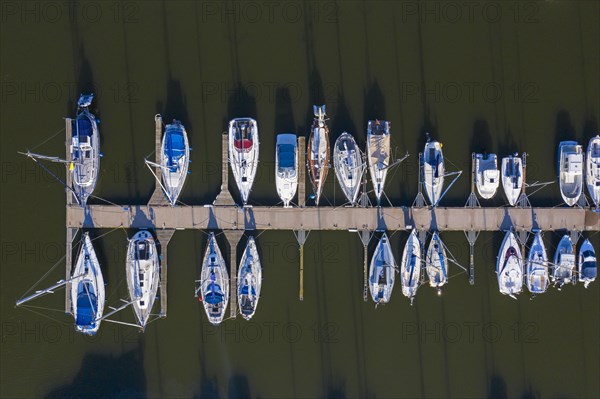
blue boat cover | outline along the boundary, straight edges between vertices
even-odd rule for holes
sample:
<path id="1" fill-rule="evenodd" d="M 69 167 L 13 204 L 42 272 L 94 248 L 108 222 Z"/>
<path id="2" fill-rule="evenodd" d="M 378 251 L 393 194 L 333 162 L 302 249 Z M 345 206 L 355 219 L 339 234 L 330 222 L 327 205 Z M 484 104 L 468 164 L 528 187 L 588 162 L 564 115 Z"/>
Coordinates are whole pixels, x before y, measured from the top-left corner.
<path id="1" fill-rule="evenodd" d="M 280 168 L 295 168 L 295 155 L 294 146 L 290 144 L 283 144 L 279 146 L 279 164 Z"/>
<path id="2" fill-rule="evenodd" d="M 97 310 L 97 299 L 95 295 L 91 292 L 92 288 L 90 283 L 82 283 L 87 285 L 87 289 L 85 289 L 80 293 L 78 294 L 77 301 L 77 312 L 76 325 L 83 327 L 88 327 L 93 326 L 95 321 Z"/>
<path id="3" fill-rule="evenodd" d="M 175 129 L 170 129 L 166 132 L 167 136 L 165 142 L 165 151 L 168 158 L 168 166 L 171 170 L 173 172 L 177 171 L 178 162 L 185 154 L 185 143 L 182 130 L 177 128 Z"/>
<path id="4" fill-rule="evenodd" d="M 204 297 L 204 301 L 210 304 L 215 305 L 220 303 L 224 301 L 223 300 L 224 295 L 219 285 L 213 282 L 213 283 L 209 284 L 207 291 L 207 292 Z"/>
<path id="5" fill-rule="evenodd" d="M 248 285 L 246 285 L 242 287 L 241 292 L 242 295 L 248 295 L 249 293 L 249 289 Z M 252 288 L 251 293 L 252 291 L 252 295 L 256 295 L 256 292 L 254 288 Z"/>
<path id="6" fill-rule="evenodd" d="M 93 132 L 92 125 L 89 119 L 86 115 L 81 115 L 77 117 L 76 122 L 76 126 L 73 126 L 74 130 L 74 133 L 79 135 L 80 136 L 92 136 Z"/>

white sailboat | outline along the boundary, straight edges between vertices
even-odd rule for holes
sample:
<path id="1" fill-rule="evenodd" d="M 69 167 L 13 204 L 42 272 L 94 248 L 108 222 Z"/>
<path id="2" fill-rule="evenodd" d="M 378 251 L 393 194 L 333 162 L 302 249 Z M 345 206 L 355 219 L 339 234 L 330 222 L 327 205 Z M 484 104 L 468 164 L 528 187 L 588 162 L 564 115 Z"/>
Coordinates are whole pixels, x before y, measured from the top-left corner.
<path id="1" fill-rule="evenodd" d="M 363 160 L 363 156 L 354 139 L 349 133 L 345 132 L 335 141 L 333 156 L 335 172 L 339 183 L 347 199 L 352 205 L 356 204 L 357 199 L 364 174 L 367 166 Z"/>
<path id="2" fill-rule="evenodd" d="M 196 295 L 200 295 L 207 316 L 210 323 L 214 325 L 219 325 L 223 320 L 228 302 L 229 298 L 229 277 L 224 259 L 218 246 L 214 233 L 210 233 L 207 248 L 203 260 L 200 279 L 197 283 L 196 291 Z"/>
<path id="3" fill-rule="evenodd" d="M 276 187 L 278 195 L 283 202 L 286 208 L 290 207 L 290 203 L 296 194 L 298 183 L 298 151 L 296 135 L 292 134 L 278 134 L 276 142 L 276 162 L 275 169 Z"/>
<path id="4" fill-rule="evenodd" d="M 561 288 L 563 285 L 573 281 L 573 274 L 575 270 L 575 258 L 574 247 L 569 234 L 565 234 L 560 241 L 557 247 L 554 258 L 554 264 L 552 265 L 551 282 Z"/>
<path id="5" fill-rule="evenodd" d="M 388 169 L 390 165 L 390 151 L 391 147 L 390 138 L 390 122 L 382 120 L 369 120 L 367 130 L 367 157 L 369 165 L 370 176 L 372 181 L 378 205 L 380 204 Z"/>
<path id="6" fill-rule="evenodd" d="M 595 281 L 597 273 L 597 260 L 594 248 L 589 240 L 590 239 L 586 239 L 580 248 L 578 260 L 578 270 L 579 280 L 583 283 L 585 288 L 587 288 L 591 282 Z"/>
<path id="7" fill-rule="evenodd" d="M 173 120 L 173 123 L 166 125 L 165 133 L 163 136 L 161 146 L 161 157 L 160 155 L 163 186 L 163 190 L 170 204 L 174 206 L 178 199 L 181 192 L 187 176 L 190 159 L 190 151 L 187 133 L 183 125 L 178 120 Z"/>
<path id="8" fill-rule="evenodd" d="M 145 230 L 140 230 L 129 241 L 128 245 L 126 263 L 126 273 L 128 290 L 134 311 L 140 327 L 143 329 L 148 323 L 157 292 L 159 283 L 159 270 L 160 266 L 157 248 L 155 241 L 151 233 Z"/>
<path id="9" fill-rule="evenodd" d="M 588 190 L 594 204 L 598 207 L 600 204 L 600 136 L 598 134 L 590 140 L 587 148 L 586 159 L 586 182 Z"/>
<path id="10" fill-rule="evenodd" d="M 402 257 L 400 273 L 401 274 L 402 292 L 412 303 L 416 294 L 418 289 L 421 271 L 421 245 L 417 235 L 416 229 L 413 229 L 405 245 Z"/>
<path id="11" fill-rule="evenodd" d="M 496 154 L 475 154 L 474 163 L 475 186 L 476 186 L 478 193 L 483 199 L 490 199 L 494 197 L 500 184 L 500 172 L 497 166 L 497 158 Z"/>
<path id="12" fill-rule="evenodd" d="M 241 195 L 243 204 L 246 205 L 253 185 L 257 169 L 259 157 L 259 143 L 258 128 L 256 120 L 249 118 L 235 118 L 229 122 L 229 160 L 236 183 Z"/>
<path id="13" fill-rule="evenodd" d="M 496 270 L 500 293 L 507 295 L 516 300 L 516 295 L 522 291 L 523 279 L 523 261 L 520 249 L 517 241 L 512 231 L 508 231 L 505 236 L 501 245 L 497 259 Z"/>
<path id="14" fill-rule="evenodd" d="M 384 232 L 376 248 L 370 264 L 369 277 L 369 286 L 371 297 L 376 304 L 384 304 L 389 302 L 392 292 L 395 280 L 395 276 L 397 269 L 397 265 L 393 255 L 391 246 L 387 236 Z"/>
<path id="15" fill-rule="evenodd" d="M 502 165 L 501 169 L 502 177 L 502 185 L 508 201 L 511 206 L 515 205 L 522 191 L 523 183 L 523 167 L 522 160 L 517 154 L 511 155 L 502 159 Z"/>
<path id="16" fill-rule="evenodd" d="M 441 293 L 441 287 L 447 283 L 448 279 L 448 257 L 447 259 L 445 248 L 437 231 L 436 230 L 433 234 L 428 247 L 426 255 L 426 270 L 428 277 L 430 286 L 438 289 L 438 293 Z"/>
<path id="17" fill-rule="evenodd" d="M 559 184 L 562 197 L 565 203 L 569 206 L 575 205 L 578 201 L 582 193 L 583 183 L 583 154 L 582 147 L 574 141 L 564 141 L 559 144 Z"/>
<path id="18" fill-rule="evenodd" d="M 262 269 L 257 249 L 254 238 L 250 237 L 240 263 L 240 267 L 238 272 L 237 285 L 238 303 L 240 313 L 245 320 L 250 320 L 255 313 L 260 295 L 262 280 Z"/>
<path id="19" fill-rule="evenodd" d="M 314 117 L 308 142 L 307 152 L 309 177 L 312 184 L 315 197 L 315 202 L 318 206 L 329 168 L 329 158 L 330 154 L 329 145 L 329 130 L 326 121 L 326 109 L 325 105 L 319 106 L 314 105 L 313 108 Z"/>
<path id="20" fill-rule="evenodd" d="M 424 148 L 422 170 L 425 190 L 432 206 L 436 206 L 441 198 L 443 190 L 445 173 L 445 166 L 442 148 L 442 144 L 437 141 L 432 141 L 428 137 Z"/>
<path id="21" fill-rule="evenodd" d="M 531 294 L 540 294 L 546 291 L 549 283 L 548 260 L 545 246 L 540 231 L 535 234 L 534 240 L 529 250 L 527 262 L 527 287 Z"/>

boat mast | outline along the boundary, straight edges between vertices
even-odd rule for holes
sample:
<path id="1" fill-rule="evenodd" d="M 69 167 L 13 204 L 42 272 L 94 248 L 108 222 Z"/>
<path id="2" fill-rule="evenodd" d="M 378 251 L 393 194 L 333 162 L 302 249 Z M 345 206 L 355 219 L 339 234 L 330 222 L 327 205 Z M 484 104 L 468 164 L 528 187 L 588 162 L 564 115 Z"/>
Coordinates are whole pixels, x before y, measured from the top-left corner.
<path id="1" fill-rule="evenodd" d="M 20 306 L 25 303 L 44 295 L 48 293 L 53 293 L 53 291 L 67 284 L 75 279 L 83 276 L 83 274 L 76 276 L 66 280 L 61 280 L 57 282 L 57 283 L 46 289 L 37 291 L 31 295 L 16 301 L 16 306 Z"/>

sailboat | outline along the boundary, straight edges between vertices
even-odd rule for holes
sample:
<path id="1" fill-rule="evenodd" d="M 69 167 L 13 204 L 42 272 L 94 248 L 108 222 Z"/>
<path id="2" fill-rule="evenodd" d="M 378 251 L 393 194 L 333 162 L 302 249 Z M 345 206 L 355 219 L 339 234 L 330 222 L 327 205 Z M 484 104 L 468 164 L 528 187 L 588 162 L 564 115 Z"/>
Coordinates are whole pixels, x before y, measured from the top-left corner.
<path id="1" fill-rule="evenodd" d="M 502 177 L 502 185 L 508 201 L 511 206 L 515 205 L 522 191 L 523 181 L 523 166 L 521 158 L 518 157 L 518 154 L 512 155 L 502 158 L 502 165 L 501 169 Z"/>
<path id="2" fill-rule="evenodd" d="M 390 138 L 390 122 L 382 120 L 369 120 L 367 130 L 367 156 L 370 174 L 378 204 L 379 205 L 381 201 L 381 197 L 384 189 L 388 168 L 390 165 L 390 151 L 391 147 Z"/>
<path id="3" fill-rule="evenodd" d="M 325 105 L 319 106 L 314 105 L 313 108 L 314 117 L 309 138 L 307 150 L 309 175 L 312 184 L 315 197 L 315 202 L 318 206 L 329 168 L 329 130 L 326 121 L 326 109 Z"/>
<path id="4" fill-rule="evenodd" d="M 557 247 L 554 258 L 554 264 L 552 268 L 551 281 L 560 288 L 565 284 L 573 281 L 573 275 L 575 267 L 575 257 L 573 244 L 569 235 L 565 234 L 560 241 Z"/>
<path id="5" fill-rule="evenodd" d="M 397 265 L 393 255 L 391 246 L 387 236 L 384 232 L 376 248 L 370 264 L 369 277 L 369 286 L 371 297 L 376 304 L 384 304 L 389 302 L 392 292 L 395 280 L 395 274 L 397 270 Z"/>
<path id="6" fill-rule="evenodd" d="M 497 259 L 496 270 L 500 293 L 507 295 L 516 300 L 516 295 L 521 292 L 523 283 L 523 261 L 520 249 L 517 241 L 512 231 L 508 231 L 503 240 Z"/>
<path id="7" fill-rule="evenodd" d="M 438 289 L 438 293 L 441 293 L 441 287 L 447 283 L 448 279 L 448 257 L 447 259 L 445 248 L 437 231 L 436 230 L 433 234 L 428 247 L 426 257 L 426 270 L 428 277 L 430 286 Z"/>
<path id="8" fill-rule="evenodd" d="M 262 282 L 262 269 L 257 249 L 254 238 L 250 237 L 240 263 L 240 267 L 238 272 L 237 287 L 239 310 L 244 319 L 249 320 L 252 318 L 256 310 L 260 294 Z"/>
<path id="9" fill-rule="evenodd" d="M 588 191 L 594 204 L 598 207 L 600 204 L 600 136 L 598 134 L 590 140 L 587 148 L 586 161 L 586 180 Z"/>
<path id="10" fill-rule="evenodd" d="M 529 289 L 530 293 L 535 295 L 543 293 L 547 290 L 549 279 L 548 264 L 548 260 L 545 246 L 540 231 L 535 234 L 534 240 L 529 250 L 527 262 L 527 288 Z"/>
<path id="11" fill-rule="evenodd" d="M 437 205 L 441 197 L 444 185 L 445 169 L 444 159 L 442 149 L 442 144 L 437 141 L 431 141 L 428 135 L 423 154 L 423 163 L 422 165 L 425 191 L 433 207 Z"/>
<path id="12" fill-rule="evenodd" d="M 161 166 L 163 185 L 163 190 L 170 204 L 174 207 L 181 192 L 187 176 L 190 159 L 190 152 L 188 139 L 186 131 L 183 125 L 178 120 L 173 120 L 173 123 L 166 125 L 165 134 L 163 135 L 161 147 Z"/>
<path id="13" fill-rule="evenodd" d="M 214 325 L 219 325 L 223 320 L 228 302 L 229 298 L 229 277 L 224 259 L 218 246 L 214 233 L 210 233 L 208 244 L 203 260 L 200 279 L 197 283 L 196 291 L 196 295 L 200 294 L 209 322 Z"/>
<path id="14" fill-rule="evenodd" d="M 150 232 L 145 230 L 140 230 L 129 241 L 127 250 L 126 269 L 127 284 L 132 305 L 140 327 L 144 329 L 149 319 L 156 296 L 159 283 L 159 270 L 160 264 L 155 240 Z"/>
<path id="15" fill-rule="evenodd" d="M 597 273 L 597 260 L 594 248 L 589 240 L 590 239 L 586 239 L 582 245 L 579 252 L 578 263 L 578 268 L 579 280 L 583 282 L 585 288 L 587 288 L 591 282 L 595 281 Z"/>
<path id="16" fill-rule="evenodd" d="M 419 284 L 421 269 L 421 245 L 418 238 L 416 229 L 413 229 L 405 245 L 402 258 L 400 273 L 401 275 L 402 291 L 405 296 L 411 300 L 411 306 L 417 291 Z"/>
<path id="17" fill-rule="evenodd" d="M 246 205 L 253 185 L 257 169 L 259 157 L 259 143 L 258 128 L 256 120 L 249 118 L 235 118 L 229 122 L 229 160 L 236 183 L 241 195 L 243 204 Z"/>
<path id="18" fill-rule="evenodd" d="M 500 173 L 497 166 L 497 158 L 496 154 L 475 154 L 474 159 L 474 165 L 475 185 L 480 196 L 485 199 L 490 199 L 494 197 L 500 184 Z"/>
<path id="19" fill-rule="evenodd" d="M 98 331 L 103 313 L 105 301 L 105 290 L 104 281 L 101 268 L 88 233 L 86 232 L 83 236 L 81 249 L 74 269 L 72 273 L 71 286 L 71 296 L 72 310 L 75 320 L 75 326 L 76 330 L 87 335 L 93 335 Z"/>
<path id="20" fill-rule="evenodd" d="M 583 183 L 583 156 L 582 147 L 574 141 L 564 141 L 559 144 L 559 184 L 562 197 L 565 203 L 569 206 L 575 205 L 578 201 L 582 193 Z"/>
<path id="21" fill-rule="evenodd" d="M 335 142 L 333 155 L 335 172 L 341 188 L 350 204 L 355 206 L 366 167 L 366 165 L 361 152 L 352 136 L 345 131 Z"/>
<path id="22" fill-rule="evenodd" d="M 292 134 L 278 134 L 276 142 L 276 162 L 275 169 L 276 187 L 278 195 L 283 202 L 286 208 L 290 207 L 290 203 L 296 194 L 298 183 L 298 151 L 296 135 Z"/>

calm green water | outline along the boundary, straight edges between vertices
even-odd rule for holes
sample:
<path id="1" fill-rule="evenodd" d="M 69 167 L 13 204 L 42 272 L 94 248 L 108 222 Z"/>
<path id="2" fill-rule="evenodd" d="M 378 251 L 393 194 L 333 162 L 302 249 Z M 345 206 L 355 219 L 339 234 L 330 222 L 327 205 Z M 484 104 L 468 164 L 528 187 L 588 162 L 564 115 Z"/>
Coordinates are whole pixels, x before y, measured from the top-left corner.
<path id="1" fill-rule="evenodd" d="M 298 251 L 292 232 L 264 232 L 258 239 L 264 270 L 263 296 L 253 322 L 227 320 L 219 329 L 210 326 L 192 293 L 207 235 L 199 231 L 177 232 L 169 247 L 168 318 L 151 324 L 144 335 L 124 326 L 104 323 L 97 337 L 82 337 L 73 331 L 71 319 L 63 315 L 63 291 L 35 303 L 59 312 L 36 309 L 40 314 L 13 308 L 14 302 L 64 255 L 64 189 L 15 151 L 34 147 L 59 132 L 36 151 L 64 155 L 63 116 L 73 115 L 79 91 L 95 91 L 104 155 L 97 195 L 117 203 L 145 203 L 155 184 L 142 159 L 154 150 L 154 114 L 184 122 L 193 148 L 191 171 L 181 200 L 188 204 L 211 203 L 220 186 L 220 134 L 233 116 L 253 116 L 260 122 L 261 162 L 251 201 L 255 204 L 277 204 L 273 174 L 274 135 L 283 132 L 307 133 L 313 103 L 327 103 L 333 140 L 347 130 L 364 146 L 366 121 L 376 117 L 392 120 L 392 141 L 399 156 L 408 151 L 412 156 L 388 177 L 387 194 L 394 205 L 413 203 L 417 188 L 416 157 L 428 132 L 444 143 L 444 156 L 468 173 L 471 151 L 484 149 L 501 154 L 528 151 L 528 180 L 554 180 L 557 142 L 570 137 L 584 143 L 599 130 L 599 4 L 592 1 L 523 3 L 519 2 L 257 2 L 235 3 L 174 1 L 170 2 L 1 2 L 1 144 L 1 332 L 0 397 L 408 397 L 599 397 L 600 313 L 599 282 L 586 291 L 580 286 L 551 291 L 531 301 L 523 294 L 517 302 L 499 294 L 493 268 L 501 234 L 482 233 L 476 245 L 476 284 L 471 286 L 466 275 L 453 265 L 450 283 L 442 296 L 423 286 L 412 308 L 397 286 L 390 304 L 377 309 L 362 300 L 362 249 L 358 236 L 348 233 L 311 232 L 305 250 L 305 301 L 298 301 Z M 115 306 L 127 295 L 124 281 L 125 231 L 95 231 L 95 244 L 106 276 L 108 303 Z M 468 246 L 462 233 L 443 233 L 442 237 L 461 264 L 468 264 Z M 469 180 L 464 174 L 443 201 L 448 205 L 462 205 L 468 196 Z M 531 197 L 534 204 L 555 205 L 561 202 L 556 183 Z M 325 194 L 331 203 L 343 203 L 331 172 Z M 398 259 L 407 234 L 391 232 L 395 255 Z M 40 284 L 45 287 L 60 279 L 65 268 L 61 263 Z M 546 233 L 547 244 L 557 245 L 558 233 Z M 133 314 L 126 309 L 119 319 L 132 322 Z M 592 234 L 593 244 L 600 250 L 598 234 Z M 503 205 L 500 196 L 491 205 Z"/>

